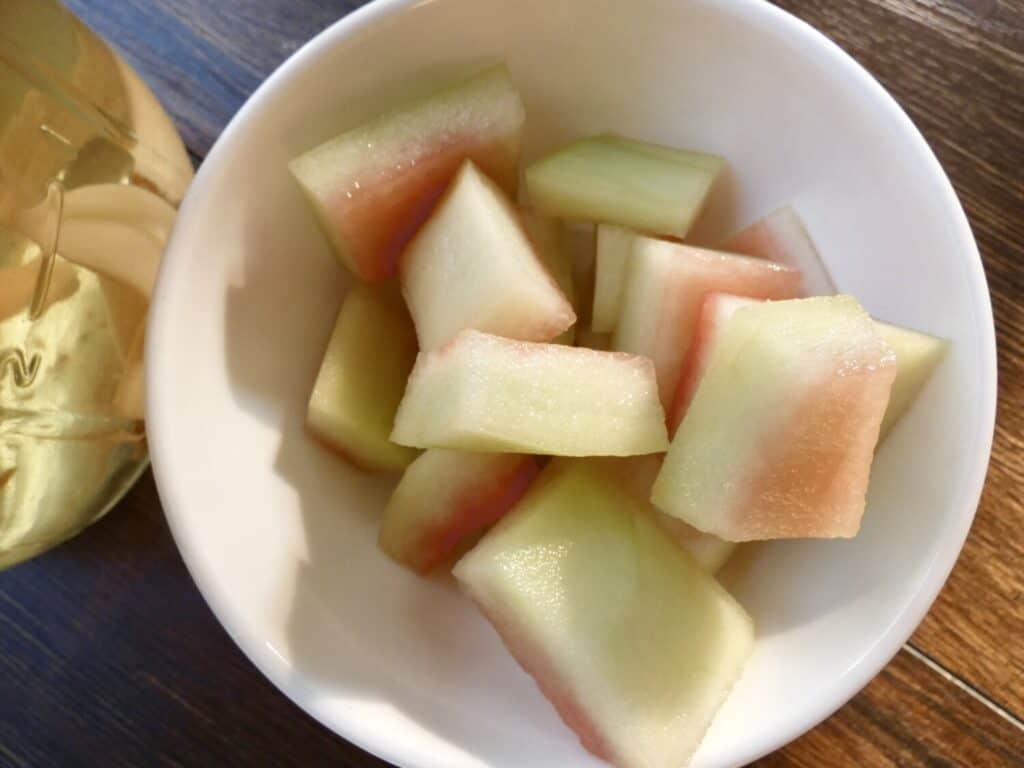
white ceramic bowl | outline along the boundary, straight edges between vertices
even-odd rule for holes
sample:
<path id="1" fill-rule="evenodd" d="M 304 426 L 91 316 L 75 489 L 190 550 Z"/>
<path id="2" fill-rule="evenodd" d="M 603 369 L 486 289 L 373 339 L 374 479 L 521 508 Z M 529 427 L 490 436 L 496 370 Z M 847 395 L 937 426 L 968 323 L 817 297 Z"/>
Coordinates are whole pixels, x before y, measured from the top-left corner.
<path id="1" fill-rule="evenodd" d="M 306 399 L 348 278 L 335 262 L 286 168 L 286 160 L 439 77 L 470 72 L 497 59 L 506 59 L 528 107 L 527 160 L 569 138 L 603 130 L 722 153 L 733 166 L 702 229 L 713 237 L 787 202 L 803 215 L 840 289 L 856 295 L 874 315 L 952 339 L 951 352 L 921 398 L 878 453 L 863 532 L 852 542 L 780 542 L 752 549 L 724 575 L 760 632 L 753 658 L 697 755 L 698 766 L 735 766 L 778 748 L 822 720 L 865 685 L 901 647 L 939 592 L 969 530 L 986 469 L 994 421 L 995 367 L 993 325 L 984 274 L 965 216 L 938 162 L 904 113 L 869 75 L 821 34 L 768 4 L 746 0 L 675 2 L 668 0 L 378 0 L 319 35 L 266 82 L 231 123 L 202 167 L 179 217 L 153 307 L 148 353 L 149 423 L 154 470 L 174 536 L 201 591 L 229 633 L 267 677 L 310 714 L 344 737 L 400 766 L 596 766 L 476 612 L 447 579 L 421 580 L 387 560 L 375 547 L 377 520 L 390 483 L 352 471 L 305 436 L 302 424 Z"/>

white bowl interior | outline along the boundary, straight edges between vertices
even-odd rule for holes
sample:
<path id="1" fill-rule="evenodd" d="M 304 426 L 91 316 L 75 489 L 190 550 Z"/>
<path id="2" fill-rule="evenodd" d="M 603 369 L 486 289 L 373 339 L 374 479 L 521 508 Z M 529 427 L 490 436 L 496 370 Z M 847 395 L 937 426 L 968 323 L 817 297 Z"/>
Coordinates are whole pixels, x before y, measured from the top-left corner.
<path id="1" fill-rule="evenodd" d="M 697 756 L 697 766 L 740 765 L 788 741 L 830 713 L 875 674 L 913 630 L 945 579 L 970 524 L 987 462 L 994 406 L 994 344 L 987 292 L 973 240 L 952 190 L 923 141 L 889 97 L 843 53 L 807 27 L 766 4 L 747 2 L 437 0 L 417 3 L 396 0 L 372 5 L 318 38 L 267 83 L 233 123 L 208 159 L 179 218 L 154 305 L 148 352 L 151 444 L 159 486 L 176 539 L 201 590 L 234 638 L 261 669 L 296 702 L 343 736 L 398 764 L 413 766 L 579 766 L 600 764 L 586 754 L 449 577 L 423 581 L 388 561 L 375 547 L 376 524 L 391 482 L 354 472 L 307 437 L 302 426 L 305 403 L 346 282 L 286 169 L 287 159 L 442 76 L 468 72 L 500 58 L 508 62 L 528 108 L 527 159 L 571 137 L 605 130 L 724 154 L 732 168 L 698 234 L 708 241 L 786 202 L 802 214 L 840 290 L 856 295 L 874 315 L 952 339 L 952 350 L 920 400 L 878 453 L 863 532 L 854 541 L 777 543 L 750 547 L 723 576 L 756 621 L 760 636 L 753 659 Z"/>

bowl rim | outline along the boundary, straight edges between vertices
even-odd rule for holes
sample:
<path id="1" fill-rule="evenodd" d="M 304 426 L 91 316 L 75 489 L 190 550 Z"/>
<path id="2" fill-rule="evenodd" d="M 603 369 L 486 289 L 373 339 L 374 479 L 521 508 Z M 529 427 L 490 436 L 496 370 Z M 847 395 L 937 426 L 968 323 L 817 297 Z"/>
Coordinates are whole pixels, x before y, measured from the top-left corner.
<path id="1" fill-rule="evenodd" d="M 937 598 L 960 554 L 976 513 L 987 473 L 994 434 L 997 397 L 996 339 L 989 291 L 980 255 L 966 215 L 952 185 L 927 141 L 892 95 L 852 56 L 807 22 L 763 0 L 704 0 L 705 4 L 753 15 L 840 65 L 908 135 L 945 200 L 956 235 L 958 251 L 964 253 L 973 307 L 984 330 L 991 328 L 978 352 L 982 362 L 982 421 L 978 430 L 963 498 L 958 505 L 962 512 L 927 568 L 919 588 L 900 615 L 821 700 L 813 716 L 794 719 L 770 739 L 746 749 L 741 765 L 781 748 L 824 721 L 866 686 L 901 650 Z M 154 477 L 170 531 L 188 571 L 210 609 L 238 647 L 256 667 L 280 691 L 329 730 L 362 749 L 396 765 L 417 768 L 427 764 L 392 737 L 369 733 L 357 717 L 341 716 L 324 704 L 311 685 L 294 675 L 288 662 L 267 645 L 233 606 L 230 595 L 220 587 L 212 567 L 201 558 L 176 511 L 184 502 L 168 470 L 172 415 L 160 404 L 166 401 L 157 350 L 164 346 L 165 332 L 175 322 L 166 287 L 175 280 L 180 227 L 176 225 L 168 242 L 152 301 L 146 341 L 146 389 L 147 429 Z M 424 0 L 373 0 L 330 25 L 300 47 L 259 85 L 217 138 L 201 166 L 180 209 L 178 221 L 193 217 L 216 169 L 262 104 L 329 50 L 390 17 L 420 4 Z M 647 0 L 655 4 L 672 4 L 678 0 Z"/>

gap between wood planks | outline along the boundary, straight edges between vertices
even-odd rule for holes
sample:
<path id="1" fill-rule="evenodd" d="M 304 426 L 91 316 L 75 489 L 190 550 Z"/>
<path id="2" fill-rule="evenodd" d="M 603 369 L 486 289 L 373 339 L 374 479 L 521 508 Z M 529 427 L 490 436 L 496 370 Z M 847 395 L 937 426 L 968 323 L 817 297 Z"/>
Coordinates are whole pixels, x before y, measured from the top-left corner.
<path id="1" fill-rule="evenodd" d="M 968 683 L 952 673 L 929 656 L 908 642 L 902 649 L 951 684 L 986 707 L 995 714 L 1024 733 L 1024 721 L 1019 718 Z"/>
<path id="2" fill-rule="evenodd" d="M 901 648 L 901 652 L 905 652 L 924 665 L 931 671 L 959 689 L 1020 731 L 1024 732 L 1024 721 L 1008 710 L 1004 708 L 976 688 L 947 669 L 928 655 L 908 642 Z M 197 173 L 203 161 L 203 157 L 188 147 L 187 152 Z"/>

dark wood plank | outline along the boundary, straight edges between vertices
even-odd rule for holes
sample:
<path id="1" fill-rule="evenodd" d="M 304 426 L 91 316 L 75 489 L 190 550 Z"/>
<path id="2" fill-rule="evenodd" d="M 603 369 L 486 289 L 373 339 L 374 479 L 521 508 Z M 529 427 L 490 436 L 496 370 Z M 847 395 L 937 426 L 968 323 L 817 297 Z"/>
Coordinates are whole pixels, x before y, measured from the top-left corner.
<path id="1" fill-rule="evenodd" d="M 782 750 L 757 763 L 761 768 L 889 767 L 961 765 L 976 768 L 1000 768 L 1020 764 L 1024 757 L 1024 732 L 1002 718 L 987 707 L 945 680 L 919 660 L 907 653 L 901 653 L 857 698 L 820 726 Z"/>
<path id="2" fill-rule="evenodd" d="M 218 2 L 203 0 L 119 0 L 115 4 L 102 0 L 67 0 L 66 4 L 108 40 L 113 42 L 142 74 L 175 119 L 188 148 L 203 157 L 226 124 L 253 91 L 290 54 L 318 32 L 364 3 L 359 0 L 290 0 Z"/>
<path id="3" fill-rule="evenodd" d="M 1010 639 L 1024 637 L 1024 527 L 1024 454 L 1021 450 L 1024 428 L 1024 260 L 1024 133 L 1024 5 L 992 2 L 948 3 L 896 0 L 835 4 L 783 0 L 782 4 L 834 38 L 883 82 L 915 120 L 951 177 L 971 221 L 990 282 L 998 336 L 1000 390 L 998 426 L 986 491 L 971 536 L 947 587 L 912 641 L 922 651 L 1017 715 L 1024 716 L 1024 644 Z"/>
<path id="4" fill-rule="evenodd" d="M 983 55 L 1008 52 L 1019 55 L 1024 38 L 1024 5 L 1010 0 L 870 0 L 903 16 L 914 19 L 927 26 L 959 39 Z"/>

